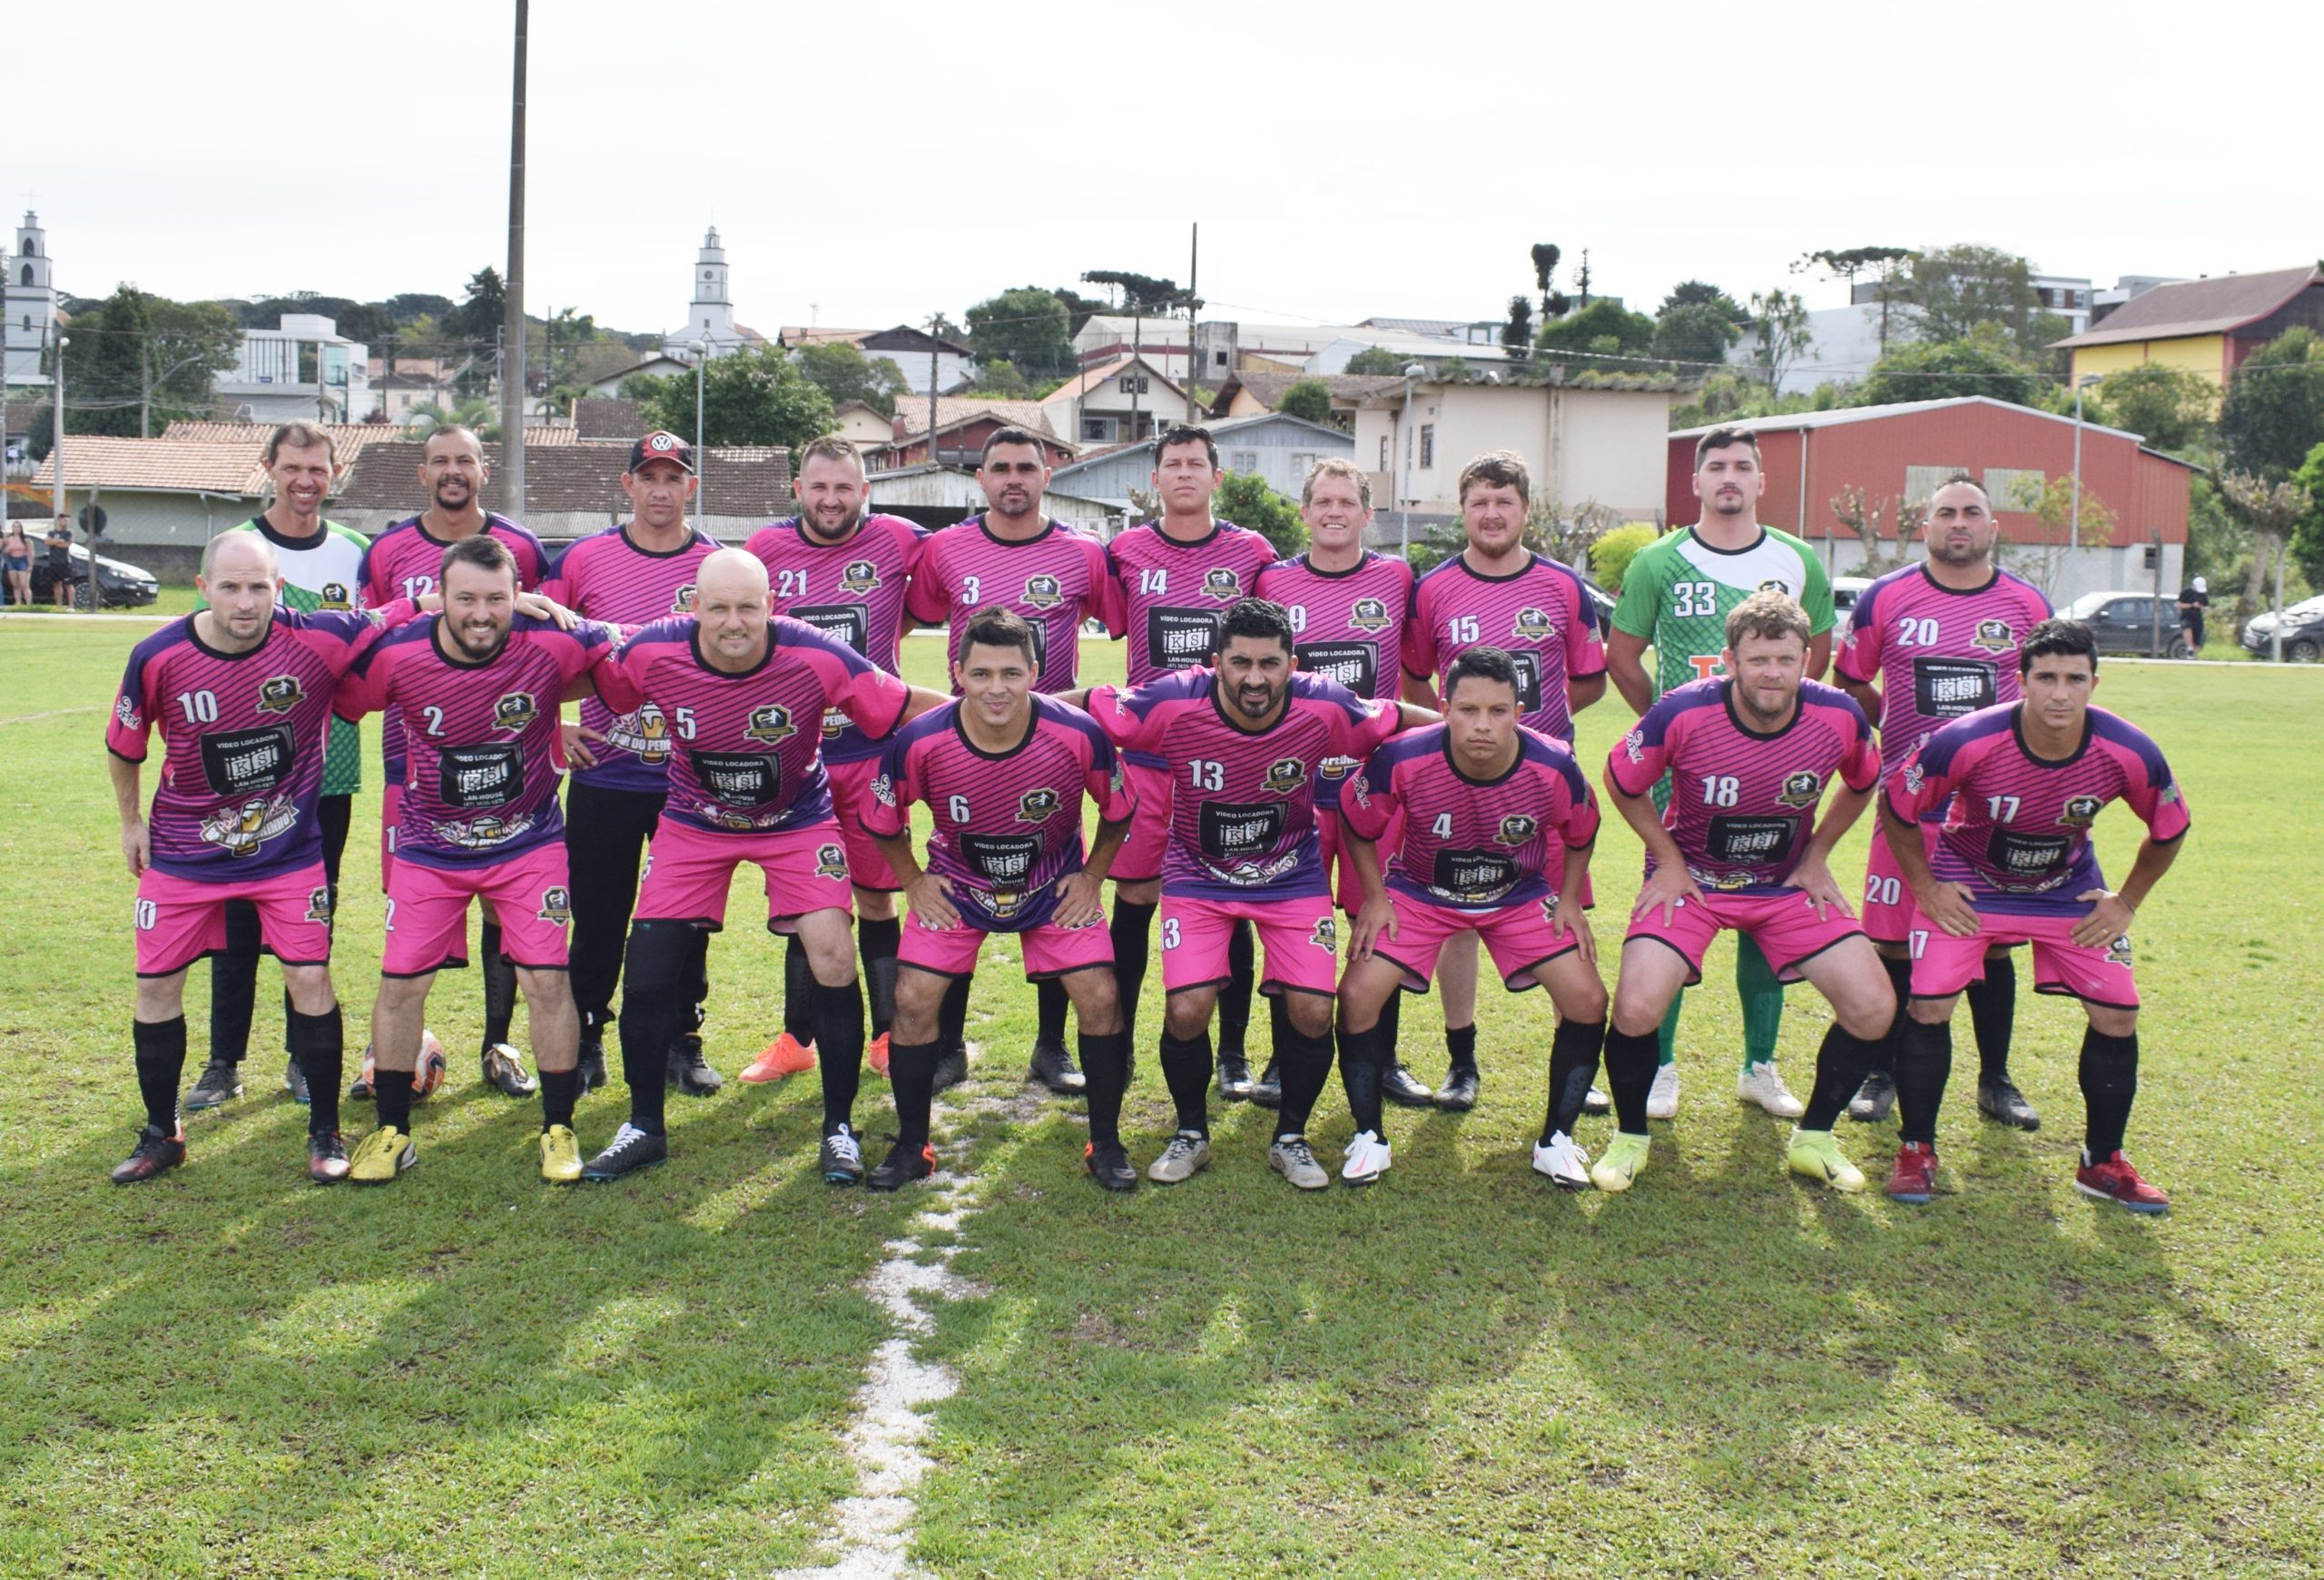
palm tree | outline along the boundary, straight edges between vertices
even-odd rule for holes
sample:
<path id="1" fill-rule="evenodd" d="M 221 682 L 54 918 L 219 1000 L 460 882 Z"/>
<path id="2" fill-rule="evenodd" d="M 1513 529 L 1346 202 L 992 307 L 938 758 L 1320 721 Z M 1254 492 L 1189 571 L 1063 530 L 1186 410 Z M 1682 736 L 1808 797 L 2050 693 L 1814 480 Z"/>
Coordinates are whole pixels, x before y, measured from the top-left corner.
<path id="1" fill-rule="evenodd" d="M 415 406 L 408 415 L 404 429 L 410 437 L 423 440 L 438 427 L 461 425 L 476 432 L 481 441 L 496 441 L 500 436 L 497 409 L 494 402 L 479 395 L 460 400 L 448 411 L 441 401 Z"/>

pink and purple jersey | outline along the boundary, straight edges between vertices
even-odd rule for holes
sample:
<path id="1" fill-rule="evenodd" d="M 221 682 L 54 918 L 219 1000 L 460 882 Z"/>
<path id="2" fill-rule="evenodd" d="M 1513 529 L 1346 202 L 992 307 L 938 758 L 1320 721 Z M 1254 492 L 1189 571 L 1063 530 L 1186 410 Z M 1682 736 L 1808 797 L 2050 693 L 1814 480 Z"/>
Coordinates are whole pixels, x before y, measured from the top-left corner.
<path id="1" fill-rule="evenodd" d="M 300 870 L 321 860 L 321 830 L 317 815 L 333 698 L 341 677 L 382 635 L 387 618 L 409 618 L 411 606 L 401 602 L 380 615 L 291 609 L 277 603 L 263 640 L 244 653 L 224 653 L 202 641 L 192 615 L 169 623 L 133 647 L 108 725 L 106 748 L 124 762 L 143 763 L 152 729 L 161 729 L 166 752 L 149 816 L 151 865 L 166 875 L 192 881 L 241 884 Z"/>
<path id="2" fill-rule="evenodd" d="M 2076 896 L 2104 886 L 2089 833 L 2099 813 L 2111 800 L 2124 800 L 2159 843 L 2177 840 L 2191 824 L 2177 782 L 2155 742 L 2120 716 L 2091 706 L 2083 745 L 2063 761 L 2034 757 L 2021 734 L 2022 704 L 1994 706 L 1940 727 L 1887 782 L 1884 795 L 1897 817 L 1921 818 L 1948 806 L 1930 864 L 1938 879 L 1967 884 L 1980 911 L 2024 913 L 2089 910 Z"/>
<path id="3" fill-rule="evenodd" d="M 988 932 L 1026 931 L 1044 925 L 1054 910 L 1057 883 L 1083 867 L 1083 799 L 1086 794 L 1108 825 L 1127 822 L 1135 808 L 1112 745 L 1090 716 L 1036 695 L 1025 736 L 1006 753 L 989 754 L 970 743 L 960 724 L 957 701 L 915 719 L 888 742 L 867 815 L 867 826 L 875 837 L 894 838 L 908 832 L 910 805 L 925 802 L 933 815 L 924 862 L 928 870 L 950 881 L 951 898 L 972 927 Z"/>
<path id="4" fill-rule="evenodd" d="M 665 618 L 643 627 L 624 642 L 598 681 L 610 701 L 639 714 L 649 708 L 668 726 L 666 816 L 713 833 L 757 834 L 783 832 L 831 819 L 832 807 L 821 751 L 821 720 L 834 707 L 880 738 L 892 733 L 909 700 L 911 688 L 829 633 L 780 616 L 768 624 L 768 652 L 757 666 L 739 675 L 720 671 L 703 660 L 694 618 Z"/>
<path id="5" fill-rule="evenodd" d="M 397 705 L 409 719 L 407 762 L 394 848 L 397 861 L 455 870 L 508 860 L 562 835 L 556 754 L 561 699 L 573 681 L 594 671 L 612 652 L 616 634 L 606 626 L 586 622 L 570 630 L 518 615 L 497 655 L 481 664 L 451 655 L 438 637 L 441 617 L 428 617 L 393 630 L 365 652 L 340 686 L 336 710 L 350 720 Z"/>
<path id="6" fill-rule="evenodd" d="M 722 545 L 694 528 L 682 548 L 653 552 L 637 547 L 619 525 L 567 544 L 546 569 L 540 592 L 589 619 L 633 629 L 669 617 L 692 615 L 699 563 Z M 582 726 L 606 737 L 593 748 L 597 765 L 576 771 L 576 781 L 606 789 L 660 793 L 666 786 L 666 767 L 674 745 L 665 718 L 650 706 L 616 715 L 599 696 L 584 697 L 579 714 Z"/>
<path id="7" fill-rule="evenodd" d="M 1403 642 L 1402 662 L 1404 672 L 1424 682 L 1441 674 L 1464 649 L 1482 645 L 1508 650 L 1516 665 L 1522 726 L 1571 743 L 1574 731 L 1567 688 L 1569 681 L 1603 674 L 1607 666 L 1596 609 L 1577 574 L 1560 563 L 1531 554 L 1522 570 L 1491 578 L 1470 568 L 1464 554 L 1456 554 L 1420 578 L 1413 587 Z"/>
<path id="8" fill-rule="evenodd" d="M 1299 670 L 1338 682 L 1360 696 L 1393 703 L 1400 696 L 1402 682 L 1402 631 L 1415 577 L 1407 562 L 1366 550 L 1357 565 L 1343 572 L 1315 569 L 1308 554 L 1276 562 L 1260 572 L 1255 595 L 1285 607 L 1295 633 L 1295 660 Z M 1346 759 L 1334 759 L 1323 764 L 1318 805 L 1336 811 L 1345 779 L 1362 765 Z"/>
<path id="9" fill-rule="evenodd" d="M 1318 850 L 1315 809 L 1318 766 L 1332 757 L 1364 757 L 1397 730 L 1401 715 L 1396 704 L 1373 705 L 1333 681 L 1295 671 L 1284 712 L 1274 725 L 1255 734 L 1228 722 L 1216 696 L 1216 672 L 1201 667 L 1175 673 L 1136 691 L 1100 686 L 1090 693 L 1088 708 L 1118 748 L 1157 755 L 1172 785 L 1170 835 L 1161 872 L 1166 894 L 1219 899 L 1247 898 L 1259 890 L 1271 901 L 1328 894 Z"/>
<path id="10" fill-rule="evenodd" d="M 887 673 L 900 674 L 900 640 L 904 625 L 909 586 L 930 533 L 898 517 L 872 513 L 843 542 L 825 544 L 792 518 L 756 530 L 743 547 L 768 568 L 773 612 L 822 629 Z M 858 729 L 842 710 L 827 710 L 822 722 L 822 754 L 828 762 L 848 762 L 879 756 L 882 744 Z"/>
<path id="11" fill-rule="evenodd" d="M 358 607 L 378 608 L 400 597 L 414 601 L 437 589 L 443 555 L 451 543 L 428 535 L 419 516 L 396 522 L 370 542 L 359 565 Z M 524 527 L 496 512 L 487 512 L 480 532 L 502 541 L 516 561 L 519 591 L 537 588 L 548 558 L 537 538 Z M 381 737 L 383 764 L 389 782 L 399 781 L 406 763 L 401 713 L 392 707 L 382 713 Z"/>
<path id="12" fill-rule="evenodd" d="M 1996 705 L 2015 703 L 2021 696 L 2018 653 L 2031 629 L 2053 613 L 2049 600 L 2033 585 L 2002 569 L 1978 589 L 1945 588 L 1916 564 L 1879 578 L 1858 596 L 1834 666 L 1839 676 L 1862 684 L 1879 683 L 1882 703 L 1878 733 L 1885 773 L 1893 774 L 1933 732 L 1953 720 Z"/>
<path id="13" fill-rule="evenodd" d="M 1157 521 L 1124 530 L 1106 546 L 1107 559 L 1116 583 L 1128 631 L 1127 681 L 1131 687 L 1144 686 L 1169 672 L 1209 664 L 1225 609 L 1252 592 L 1259 571 L 1277 558 L 1265 538 L 1221 518 L 1202 538 L 1188 542 L 1167 536 Z"/>
<path id="14" fill-rule="evenodd" d="M 1806 848 L 1827 784 L 1836 775 L 1852 790 L 1866 791 L 1879 781 L 1879 761 L 1866 720 L 1857 703 L 1836 687 L 1805 680 L 1791 721 L 1771 736 L 1751 732 L 1738 719 L 1731 697 L 1731 681 L 1720 676 L 1668 690 L 1610 755 L 1610 774 L 1623 793 L 1644 797 L 1667 771 L 1673 784 L 1662 823 L 1679 847 L 1697 884 L 1705 890 L 1754 894 L 1779 891 Z"/>
<path id="15" fill-rule="evenodd" d="M 1018 543 L 996 538 L 986 529 L 982 517 L 971 517 L 933 534 L 927 541 L 910 592 L 909 609 L 914 618 L 949 623 L 948 658 L 960 661 L 962 628 L 978 608 L 999 604 L 1018 614 L 1031 626 L 1036 646 L 1036 691 L 1054 694 L 1077 686 L 1079 627 L 1084 618 L 1098 618 L 1116 637 L 1126 630 L 1118 588 L 1108 570 L 1105 548 L 1096 538 L 1050 520 L 1039 536 Z"/>
<path id="16" fill-rule="evenodd" d="M 1587 850 L 1596 839 L 1600 815 L 1571 748 L 1551 737 L 1521 727 L 1517 757 L 1506 773 L 1491 782 L 1470 777 L 1452 760 L 1449 728 L 1439 725 L 1394 737 L 1377 748 L 1342 799 L 1341 809 L 1350 833 L 1373 842 L 1384 838 L 1403 813 L 1403 838 L 1386 863 L 1389 887 L 1437 904 L 1464 909 L 1494 910 L 1553 894 L 1562 879 L 1565 850 Z"/>

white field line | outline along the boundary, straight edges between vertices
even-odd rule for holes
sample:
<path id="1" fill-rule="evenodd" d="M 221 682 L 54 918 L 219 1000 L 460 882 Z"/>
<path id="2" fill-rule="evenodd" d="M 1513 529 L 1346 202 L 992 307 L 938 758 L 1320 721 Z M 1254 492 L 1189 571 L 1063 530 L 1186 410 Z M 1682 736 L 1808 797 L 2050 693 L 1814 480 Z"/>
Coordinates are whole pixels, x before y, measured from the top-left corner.
<path id="1" fill-rule="evenodd" d="M 28 715 L 0 717 L 0 726 L 34 722 L 58 717 L 103 713 L 107 710 L 101 706 L 93 705 L 83 706 L 44 711 Z"/>

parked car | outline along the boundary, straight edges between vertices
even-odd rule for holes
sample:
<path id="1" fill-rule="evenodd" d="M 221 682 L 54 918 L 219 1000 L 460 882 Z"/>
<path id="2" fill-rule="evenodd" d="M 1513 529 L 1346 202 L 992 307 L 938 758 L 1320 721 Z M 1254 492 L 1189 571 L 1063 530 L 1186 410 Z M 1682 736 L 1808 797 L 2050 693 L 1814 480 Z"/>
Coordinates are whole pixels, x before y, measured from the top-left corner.
<path id="1" fill-rule="evenodd" d="M 2281 615 L 2282 655 L 2288 661 L 2314 662 L 2324 657 L 2324 597 L 2316 597 L 2287 607 Z M 2240 639 L 2245 649 L 2260 657 L 2271 657 L 2275 651 L 2274 637 L 2280 621 L 2274 611 L 2263 611 L 2247 623 Z"/>
<path id="2" fill-rule="evenodd" d="M 2083 622 L 2093 631 L 2102 653 L 2151 657 L 2155 651 L 2157 599 L 2152 591 L 2112 590 L 2085 593 L 2062 612 L 2067 617 Z M 2175 658 L 2189 658 L 2194 655 L 2180 626 L 2175 597 L 2166 596 L 2161 599 L 2160 629 L 2163 655 Z"/>
<path id="3" fill-rule="evenodd" d="M 1871 578 L 1851 576 L 1838 576 L 1831 578 L 1831 589 L 1836 615 L 1846 616 L 1850 612 L 1860 596 L 1871 584 Z"/>
<path id="4" fill-rule="evenodd" d="M 77 542 L 71 548 L 75 581 L 74 606 L 77 608 L 138 607 L 153 603 L 158 597 L 158 581 L 142 568 L 95 553 Z M 54 582 L 44 545 L 35 545 L 31 582 L 35 605 L 50 605 L 54 597 Z M 91 567 L 94 562 L 94 577 L 92 582 Z"/>

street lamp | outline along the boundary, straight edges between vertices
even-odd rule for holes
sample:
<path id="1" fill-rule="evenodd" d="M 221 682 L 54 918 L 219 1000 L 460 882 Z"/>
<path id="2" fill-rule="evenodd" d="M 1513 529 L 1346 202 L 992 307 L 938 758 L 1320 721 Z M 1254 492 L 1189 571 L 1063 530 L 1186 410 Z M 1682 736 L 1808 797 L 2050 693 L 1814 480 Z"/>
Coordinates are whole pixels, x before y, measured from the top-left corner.
<path id="1" fill-rule="evenodd" d="M 1409 528 L 1410 476 L 1412 462 L 1412 442 L 1409 433 L 1403 430 L 1409 420 L 1412 394 L 1414 380 L 1426 373 L 1425 366 L 1416 361 L 1409 364 L 1402 370 L 1404 380 L 1403 400 L 1399 418 L 1399 439 L 1403 446 L 1403 483 L 1398 491 L 1402 557 L 1409 563 L 1410 538 Z"/>
<path id="2" fill-rule="evenodd" d="M 699 517 L 707 517 L 700 479 L 705 461 L 704 444 L 704 377 L 709 352 L 707 341 L 696 339 L 689 344 L 696 359 L 697 388 L 695 437 L 693 457 L 697 479 L 697 489 L 694 504 L 695 514 Z"/>
<path id="3" fill-rule="evenodd" d="M 2070 523 L 2070 548 L 2078 550 L 2081 500 L 2081 462 L 2083 436 L 2084 391 L 2101 383 L 2102 375 L 2093 374 L 2082 375 L 2075 381 L 2075 407 L 2071 518 Z"/>

